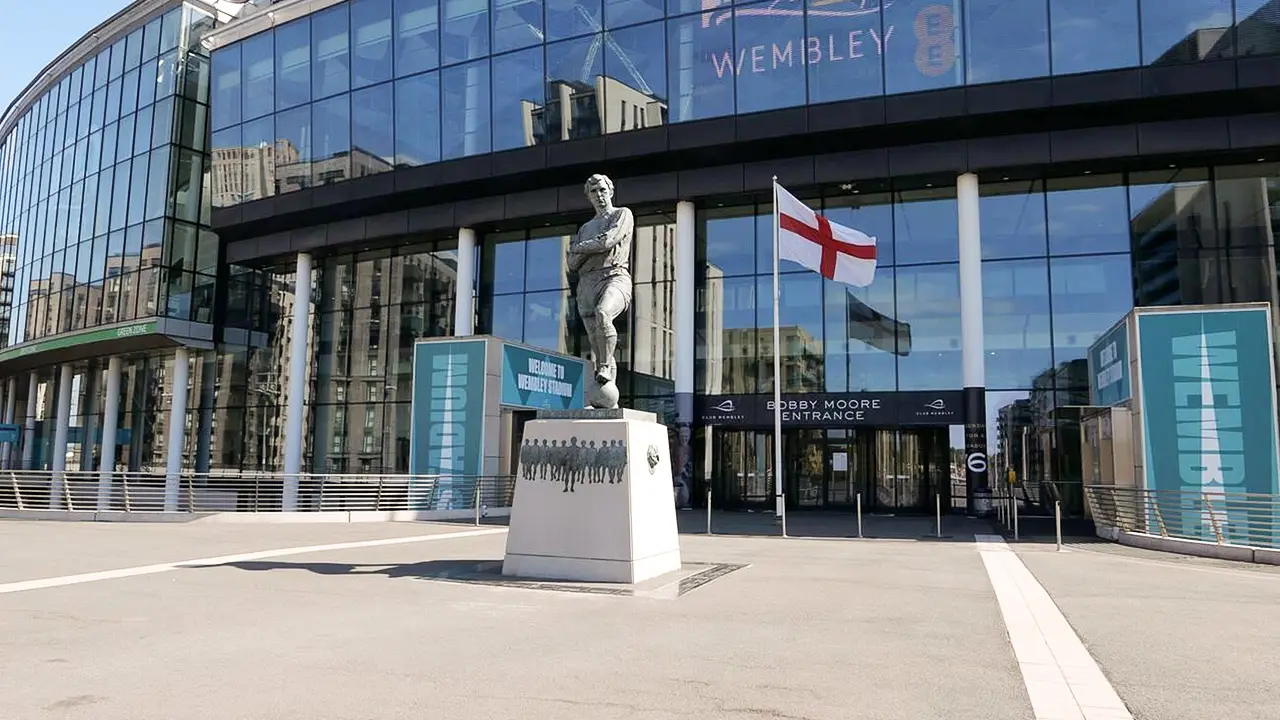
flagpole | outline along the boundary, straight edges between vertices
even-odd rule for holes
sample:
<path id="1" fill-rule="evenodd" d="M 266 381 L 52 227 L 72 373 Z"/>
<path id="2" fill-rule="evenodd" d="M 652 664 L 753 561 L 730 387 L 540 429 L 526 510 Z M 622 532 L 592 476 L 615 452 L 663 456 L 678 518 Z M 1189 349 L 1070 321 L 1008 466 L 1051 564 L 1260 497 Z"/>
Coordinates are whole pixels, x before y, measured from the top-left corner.
<path id="1" fill-rule="evenodd" d="M 777 184 L 776 174 L 772 179 L 773 201 L 773 355 L 774 377 L 774 466 L 776 491 L 776 512 L 781 522 L 781 535 L 787 537 L 783 470 L 781 390 L 782 378 L 781 372 L 780 331 L 779 235 L 779 214 Z"/>

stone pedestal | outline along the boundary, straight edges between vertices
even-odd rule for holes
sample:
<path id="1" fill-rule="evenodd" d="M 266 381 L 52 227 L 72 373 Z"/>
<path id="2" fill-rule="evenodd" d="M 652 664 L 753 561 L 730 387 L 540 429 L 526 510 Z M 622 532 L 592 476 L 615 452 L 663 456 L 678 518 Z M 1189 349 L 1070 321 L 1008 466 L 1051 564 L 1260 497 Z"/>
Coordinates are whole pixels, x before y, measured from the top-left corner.
<path id="1" fill-rule="evenodd" d="M 636 583 L 681 569 L 667 431 L 654 414 L 626 409 L 609 410 L 539 411 L 538 418 L 525 425 L 503 569 L 503 575 L 547 579 L 623 583 Z"/>

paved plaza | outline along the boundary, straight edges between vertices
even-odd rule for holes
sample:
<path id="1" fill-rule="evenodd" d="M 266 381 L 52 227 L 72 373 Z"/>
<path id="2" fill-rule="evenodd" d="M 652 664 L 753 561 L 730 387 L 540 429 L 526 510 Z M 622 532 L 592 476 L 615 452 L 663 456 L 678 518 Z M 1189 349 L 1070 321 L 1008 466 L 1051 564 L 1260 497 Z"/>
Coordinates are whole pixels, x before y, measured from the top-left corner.
<path id="1" fill-rule="evenodd" d="M 502 559 L 505 528 L 454 524 L 169 524 L 0 521 L 0 717 L 9 720 L 44 718 L 127 719 L 325 718 L 359 720 L 413 718 L 850 720 L 1121 718 L 1179 720 L 1279 718 L 1280 569 L 1157 554 L 1075 537 L 1061 553 L 1041 538 L 1005 544 L 986 523 L 948 516 L 939 540 L 933 518 L 865 518 L 862 540 L 850 515 L 794 516 L 784 540 L 768 515 L 716 515 L 717 536 L 701 535 L 706 516 L 684 511 L 682 543 L 686 564 L 727 569 L 699 584 L 650 585 L 635 593 L 566 591 L 469 580 L 464 571 Z"/>

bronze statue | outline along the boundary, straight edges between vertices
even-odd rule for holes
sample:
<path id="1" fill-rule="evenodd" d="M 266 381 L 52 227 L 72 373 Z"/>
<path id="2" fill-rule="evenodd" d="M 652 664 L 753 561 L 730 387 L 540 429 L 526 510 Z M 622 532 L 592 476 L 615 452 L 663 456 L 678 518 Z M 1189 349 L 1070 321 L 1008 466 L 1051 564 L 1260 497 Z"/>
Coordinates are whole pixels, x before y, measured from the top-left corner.
<path id="1" fill-rule="evenodd" d="M 616 386 L 617 368 L 615 355 L 618 334 L 614 324 L 615 319 L 629 308 L 632 296 L 632 279 L 629 266 L 634 224 L 633 213 L 627 208 L 613 206 L 614 184 L 606 175 L 594 174 L 585 182 L 585 191 L 596 212 L 595 216 L 581 227 L 567 250 L 567 264 L 570 273 L 577 276 L 576 292 L 578 309 L 587 331 L 595 370 L 596 390 L 587 396 L 592 407 L 609 409 L 617 407 L 619 392 Z"/>

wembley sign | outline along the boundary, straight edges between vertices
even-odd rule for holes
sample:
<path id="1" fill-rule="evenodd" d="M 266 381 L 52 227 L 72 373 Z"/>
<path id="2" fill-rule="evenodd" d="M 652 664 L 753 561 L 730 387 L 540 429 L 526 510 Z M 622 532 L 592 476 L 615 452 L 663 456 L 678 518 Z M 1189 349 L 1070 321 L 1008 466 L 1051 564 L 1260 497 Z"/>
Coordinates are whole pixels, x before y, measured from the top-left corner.
<path id="1" fill-rule="evenodd" d="M 736 58 L 731 48 L 707 53 L 718 78 L 736 77 L 746 73 L 765 73 L 783 68 L 839 62 L 858 62 L 873 56 L 880 64 L 891 43 L 896 47 L 904 41 L 897 25 L 874 22 L 884 10 L 894 5 L 897 0 L 817 0 L 809 4 L 809 18 L 835 18 L 848 21 L 850 26 L 835 32 L 782 39 L 738 48 Z M 914 64 L 922 75 L 935 78 L 953 70 L 956 62 L 955 13 L 951 5 L 932 4 L 921 7 L 908 31 L 915 43 Z M 702 0 L 701 28 L 708 29 L 730 22 L 735 16 L 773 18 L 804 17 L 806 13 L 804 0 L 777 0 L 764 6 L 721 10 L 721 0 Z"/>

